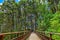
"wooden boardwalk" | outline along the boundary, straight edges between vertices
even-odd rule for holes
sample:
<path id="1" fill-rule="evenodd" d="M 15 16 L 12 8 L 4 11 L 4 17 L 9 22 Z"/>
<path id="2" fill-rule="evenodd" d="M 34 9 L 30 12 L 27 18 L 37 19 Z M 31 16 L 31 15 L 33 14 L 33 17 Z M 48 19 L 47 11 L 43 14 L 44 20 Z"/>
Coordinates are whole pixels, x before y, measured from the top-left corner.
<path id="1" fill-rule="evenodd" d="M 36 33 L 32 32 L 30 36 L 27 40 L 43 40 L 37 36 Z"/>
<path id="2" fill-rule="evenodd" d="M 19 37 L 11 39 L 14 40 L 54 40 L 52 38 L 52 34 L 50 33 L 49 32 L 50 36 L 50 37 L 45 36 L 42 32 L 42 34 L 40 34 L 37 32 L 26 32 L 26 33 Z M 20 36 L 20 32 L 10 32 L 12 33 L 8 32 L 10 33 L 1 33 L 0 36 L 0 40 L 4 40 L 4 38 L 6 35 L 15 34 L 19 34 Z"/>

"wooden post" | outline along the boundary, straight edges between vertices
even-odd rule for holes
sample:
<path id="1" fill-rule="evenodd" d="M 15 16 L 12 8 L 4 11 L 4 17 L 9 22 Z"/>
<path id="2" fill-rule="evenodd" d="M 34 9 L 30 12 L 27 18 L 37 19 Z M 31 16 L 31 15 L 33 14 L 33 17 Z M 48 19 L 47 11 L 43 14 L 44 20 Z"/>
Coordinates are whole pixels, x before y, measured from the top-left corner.
<path id="1" fill-rule="evenodd" d="M 0 40 L 4 40 L 4 35 L 0 35 Z"/>
<path id="2" fill-rule="evenodd" d="M 50 39 L 48 40 L 52 40 L 52 33 L 50 33 Z"/>

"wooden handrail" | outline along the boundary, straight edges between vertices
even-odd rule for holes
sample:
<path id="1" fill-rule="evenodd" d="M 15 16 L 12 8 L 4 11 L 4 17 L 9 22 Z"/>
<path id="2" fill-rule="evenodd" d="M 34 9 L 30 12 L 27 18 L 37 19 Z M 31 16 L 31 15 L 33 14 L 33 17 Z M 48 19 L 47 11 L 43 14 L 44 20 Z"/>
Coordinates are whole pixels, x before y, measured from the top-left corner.
<path id="1" fill-rule="evenodd" d="M 36 31 L 38 32 L 44 34 L 42 35 L 49 34 L 50 35 L 49 40 L 53 40 L 52 35 L 59 35 L 60 37 L 60 33 L 53 32 L 41 31 Z"/>
<path id="2" fill-rule="evenodd" d="M 0 35 L 8 35 L 13 34 L 17 34 L 25 32 L 29 32 L 27 31 L 23 31 L 21 32 L 12 32 L 4 33 L 0 33 Z"/>
<path id="3" fill-rule="evenodd" d="M 4 40 L 5 35 L 16 34 L 24 33 L 25 32 L 29 32 L 27 31 L 23 31 L 19 32 L 12 32 L 4 33 L 0 33 L 0 40 Z"/>
<path id="4" fill-rule="evenodd" d="M 41 34 L 38 32 L 35 33 L 39 36 L 37 37 L 41 38 L 43 40 L 49 40 L 49 37 L 45 36 L 46 35 Z"/>
<path id="5" fill-rule="evenodd" d="M 36 31 L 42 33 L 52 34 L 56 35 L 60 35 L 60 31 L 59 33 L 57 32 L 50 32 L 40 31 Z"/>
<path id="6" fill-rule="evenodd" d="M 25 40 L 30 36 L 31 32 L 29 32 L 25 34 L 16 38 L 12 39 L 13 40 Z"/>

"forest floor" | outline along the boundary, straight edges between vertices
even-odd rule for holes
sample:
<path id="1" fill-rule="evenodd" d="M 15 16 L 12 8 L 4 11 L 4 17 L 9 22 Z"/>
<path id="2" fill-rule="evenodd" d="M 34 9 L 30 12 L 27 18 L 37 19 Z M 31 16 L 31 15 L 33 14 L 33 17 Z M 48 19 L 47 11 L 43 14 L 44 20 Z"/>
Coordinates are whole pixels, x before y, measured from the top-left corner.
<path id="1" fill-rule="evenodd" d="M 32 32 L 30 36 L 27 40 L 43 40 L 37 36 L 36 33 Z"/>

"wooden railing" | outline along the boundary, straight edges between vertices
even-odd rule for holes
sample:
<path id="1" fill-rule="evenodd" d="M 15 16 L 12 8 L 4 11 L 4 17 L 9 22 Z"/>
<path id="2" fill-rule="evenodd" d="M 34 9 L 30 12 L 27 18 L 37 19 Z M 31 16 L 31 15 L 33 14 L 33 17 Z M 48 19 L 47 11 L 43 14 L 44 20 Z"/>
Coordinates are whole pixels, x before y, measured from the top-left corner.
<path id="1" fill-rule="evenodd" d="M 5 35 L 10 35 L 14 34 L 12 35 L 16 34 L 16 36 L 11 38 L 11 39 L 8 40 L 15 40 L 16 38 L 16 40 L 20 39 L 21 40 L 22 38 L 25 39 L 32 33 L 30 32 L 29 34 L 29 31 L 23 31 L 21 32 L 12 32 L 4 33 L 0 33 L 0 40 L 5 40 L 3 39 L 7 36 Z M 54 40 L 52 37 L 52 35 L 60 35 L 60 33 L 50 32 L 40 31 L 36 31 L 38 35 L 38 36 L 42 37 L 43 40 Z M 49 34 L 49 37 L 45 35 L 48 34 Z"/>
<path id="2" fill-rule="evenodd" d="M 40 36 L 43 40 L 53 40 L 52 35 L 54 34 L 51 34 L 51 32 L 39 31 L 37 31 Z M 49 34 L 50 37 L 46 36 L 46 34 Z"/>
<path id="3" fill-rule="evenodd" d="M 22 36 L 19 37 L 13 40 L 25 40 L 30 36 L 31 32 L 31 31 L 27 33 Z"/>
<path id="4" fill-rule="evenodd" d="M 60 35 L 60 33 L 53 32 L 49 32 L 41 31 L 35 31 L 37 32 L 41 35 L 48 39 L 49 40 L 56 40 L 51 37 L 54 35 Z M 49 34 L 49 37 L 45 35 L 48 34 Z"/>
<path id="5" fill-rule="evenodd" d="M 3 39 L 7 36 L 5 35 L 14 35 L 15 33 L 16 37 L 11 38 L 8 40 L 13 40 L 14 39 L 25 34 L 29 32 L 27 31 L 23 31 L 21 32 L 12 32 L 4 33 L 0 33 L 0 40 L 5 40 Z M 22 34 L 22 35 L 21 35 L 21 34 Z"/>

